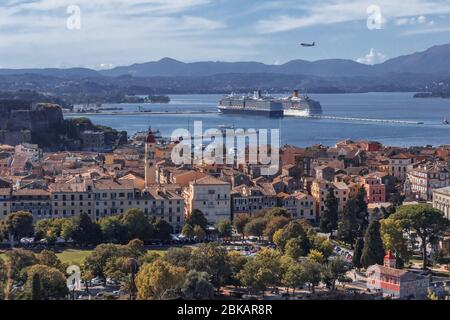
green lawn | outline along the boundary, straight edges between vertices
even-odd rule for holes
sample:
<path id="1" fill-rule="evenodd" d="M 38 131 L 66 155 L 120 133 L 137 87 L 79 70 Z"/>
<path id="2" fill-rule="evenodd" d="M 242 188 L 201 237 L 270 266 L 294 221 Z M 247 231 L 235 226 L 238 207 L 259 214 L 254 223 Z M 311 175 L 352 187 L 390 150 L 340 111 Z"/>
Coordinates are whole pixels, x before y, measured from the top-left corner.
<path id="1" fill-rule="evenodd" d="M 71 264 L 80 265 L 84 262 L 85 258 L 91 254 L 92 250 L 82 250 L 72 249 L 68 249 L 63 251 L 59 252 L 56 253 L 58 257 L 61 261 L 62 262 L 70 265 Z M 157 253 L 161 255 L 165 255 L 166 249 L 161 249 L 163 250 L 150 250 L 147 252 Z M 0 251 L 0 258 L 4 260 L 6 259 L 6 255 Z"/>

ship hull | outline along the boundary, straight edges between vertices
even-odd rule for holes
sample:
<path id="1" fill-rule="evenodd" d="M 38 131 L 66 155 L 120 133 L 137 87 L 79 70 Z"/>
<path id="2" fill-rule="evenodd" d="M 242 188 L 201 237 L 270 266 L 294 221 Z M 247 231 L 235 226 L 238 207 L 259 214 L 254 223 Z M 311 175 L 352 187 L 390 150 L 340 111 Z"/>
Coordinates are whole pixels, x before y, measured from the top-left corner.
<path id="1" fill-rule="evenodd" d="M 306 109 L 302 110 L 290 109 L 285 109 L 284 112 L 284 116 L 287 117 L 308 117 L 312 115 L 310 111 L 311 110 Z"/>
<path id="2" fill-rule="evenodd" d="M 285 116 L 283 110 L 250 110 L 240 109 L 222 108 L 218 108 L 219 112 L 223 114 L 243 114 L 270 117 L 277 118 Z"/>

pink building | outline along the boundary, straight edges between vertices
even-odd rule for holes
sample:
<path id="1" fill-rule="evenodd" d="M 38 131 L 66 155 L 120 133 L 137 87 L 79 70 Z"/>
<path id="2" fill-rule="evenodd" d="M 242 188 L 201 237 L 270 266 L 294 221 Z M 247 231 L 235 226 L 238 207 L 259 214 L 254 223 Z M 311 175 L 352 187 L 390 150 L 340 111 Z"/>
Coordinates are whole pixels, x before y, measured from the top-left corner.
<path id="1" fill-rule="evenodd" d="M 366 197 L 368 203 L 375 203 L 386 202 L 386 186 L 382 183 L 381 179 L 382 178 L 375 174 L 370 174 L 368 175 L 363 177 L 363 186 L 366 192 L 367 196 L 367 199 Z"/>

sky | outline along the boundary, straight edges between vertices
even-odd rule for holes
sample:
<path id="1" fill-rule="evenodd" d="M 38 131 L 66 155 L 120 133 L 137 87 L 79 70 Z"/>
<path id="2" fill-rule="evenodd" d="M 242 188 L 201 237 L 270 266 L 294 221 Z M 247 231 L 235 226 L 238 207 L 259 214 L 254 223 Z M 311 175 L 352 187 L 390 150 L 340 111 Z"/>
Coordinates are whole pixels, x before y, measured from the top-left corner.
<path id="1" fill-rule="evenodd" d="M 281 64 L 294 59 L 317 60 L 333 58 L 350 59 L 368 64 L 378 63 L 397 56 L 425 50 L 434 45 L 450 43 L 450 0 L 325 0 L 319 1 L 303 0 L 89 0 L 0 0 L 0 68 L 85 67 L 96 69 L 106 69 L 118 66 L 159 60 L 167 56 L 184 62 L 203 61 L 257 61 L 269 64 Z M 300 46 L 300 42 L 316 42 L 316 46 L 307 48 Z"/>

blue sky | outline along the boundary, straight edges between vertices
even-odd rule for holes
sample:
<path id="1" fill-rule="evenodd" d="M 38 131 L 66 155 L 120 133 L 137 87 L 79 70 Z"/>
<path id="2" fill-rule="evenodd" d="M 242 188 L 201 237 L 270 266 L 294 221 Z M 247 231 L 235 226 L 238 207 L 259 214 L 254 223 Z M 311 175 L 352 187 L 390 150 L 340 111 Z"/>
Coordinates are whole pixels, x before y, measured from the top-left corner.
<path id="1" fill-rule="evenodd" d="M 98 69 L 170 57 L 186 62 L 207 60 L 234 61 L 259 61 L 271 64 L 279 64 L 295 59 L 317 60 L 331 58 L 345 58 L 371 64 L 401 55 L 424 50 L 434 45 L 450 43 L 450 0 L 405 0 L 399 1 L 385 0 L 326 0 L 322 1 L 286 0 L 273 1 L 263 0 L 0 0 L 0 68 L 46 67 L 88 67 Z M 379 10 L 380 29 L 368 29 L 367 20 L 375 11 L 366 12 L 374 4 Z M 316 48 L 302 48 L 299 42 L 317 42 Z M 80 22 L 80 28 L 70 29 L 66 26 L 68 21 Z M 74 4 L 79 11 L 72 11 Z"/>

